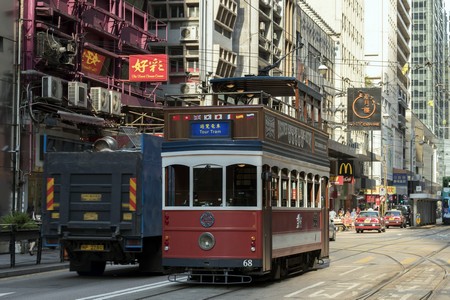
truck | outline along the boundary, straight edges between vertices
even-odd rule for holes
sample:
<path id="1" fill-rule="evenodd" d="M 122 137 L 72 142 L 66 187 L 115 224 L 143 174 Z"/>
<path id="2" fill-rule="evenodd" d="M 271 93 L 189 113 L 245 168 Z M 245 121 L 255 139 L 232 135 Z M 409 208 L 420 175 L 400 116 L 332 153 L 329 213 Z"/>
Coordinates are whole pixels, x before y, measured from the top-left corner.
<path id="1" fill-rule="evenodd" d="M 75 271 L 81 276 L 103 275 L 107 263 L 119 265 L 138 264 L 141 272 L 162 272 L 161 262 L 162 226 L 161 208 L 162 204 L 161 151 L 162 138 L 143 133 L 136 146 L 125 148 L 117 148 L 117 139 L 106 137 L 97 140 L 89 151 L 77 152 L 46 152 L 44 159 L 44 174 L 45 186 L 43 194 L 41 235 L 43 247 L 61 247 L 64 259 L 69 261 L 70 271 Z"/>

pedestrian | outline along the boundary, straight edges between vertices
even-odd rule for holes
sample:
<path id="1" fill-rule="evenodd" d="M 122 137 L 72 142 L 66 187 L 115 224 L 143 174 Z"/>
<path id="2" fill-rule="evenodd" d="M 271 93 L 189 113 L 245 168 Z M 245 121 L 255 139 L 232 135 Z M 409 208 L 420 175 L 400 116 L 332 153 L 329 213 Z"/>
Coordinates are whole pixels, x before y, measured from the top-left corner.
<path id="1" fill-rule="evenodd" d="M 29 239 L 28 241 L 29 245 L 29 249 L 28 251 L 30 256 L 33 256 L 34 254 L 34 252 L 33 251 L 36 244 L 36 240 L 34 239 Z M 27 212 L 29 216 L 32 220 L 36 221 L 36 217 L 33 204 L 30 207 L 29 205 Z"/>
<path id="2" fill-rule="evenodd" d="M 336 213 L 334 209 L 331 209 L 329 213 L 329 218 L 330 220 L 334 220 L 336 217 Z"/>

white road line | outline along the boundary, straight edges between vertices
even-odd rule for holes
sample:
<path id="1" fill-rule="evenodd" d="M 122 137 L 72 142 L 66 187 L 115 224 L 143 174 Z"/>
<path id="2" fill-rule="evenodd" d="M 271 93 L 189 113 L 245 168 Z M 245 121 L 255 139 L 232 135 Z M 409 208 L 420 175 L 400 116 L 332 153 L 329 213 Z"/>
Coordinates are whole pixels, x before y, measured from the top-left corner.
<path id="1" fill-rule="evenodd" d="M 0 297 L 9 295 L 14 293 L 15 292 L 11 292 L 7 293 L 0 293 Z"/>
<path id="2" fill-rule="evenodd" d="M 176 284 L 178 283 L 173 282 L 165 281 L 163 282 L 159 282 L 141 286 L 115 291 L 113 292 L 96 295 L 86 297 L 77 299 L 78 300 L 85 300 L 94 299 L 96 300 L 109 299 L 120 296 L 139 292 L 158 288 L 170 285 Z"/>
<path id="3" fill-rule="evenodd" d="M 339 276 L 343 276 L 358 270 L 365 267 L 361 266 L 359 267 L 357 267 L 346 272 L 340 273 Z"/>
<path id="4" fill-rule="evenodd" d="M 319 282 L 315 284 L 304 288 L 295 292 L 292 293 L 284 296 L 285 298 L 289 298 L 294 296 L 306 290 L 308 290 L 323 284 L 325 282 Z"/>

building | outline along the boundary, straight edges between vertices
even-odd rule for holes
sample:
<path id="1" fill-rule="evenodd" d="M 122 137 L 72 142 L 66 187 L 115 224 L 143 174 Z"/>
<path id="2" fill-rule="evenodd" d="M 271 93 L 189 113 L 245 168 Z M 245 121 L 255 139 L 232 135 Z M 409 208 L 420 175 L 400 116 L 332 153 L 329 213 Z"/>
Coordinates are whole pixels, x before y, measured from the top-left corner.
<path id="1" fill-rule="evenodd" d="M 133 81 L 128 72 L 136 66 L 129 64 L 133 56 L 150 54 L 149 44 L 167 41 L 167 26 L 147 13 L 147 1 L 79 0 L 44 1 L 22 0 L 18 1 L 2 1 L 0 9 L 7 16 L 2 27 L 2 51 L 0 55 L 4 88 L 1 95 L 2 133 L 2 147 L 1 188 L 8 196 L 0 200 L 0 216 L 12 210 L 24 211 L 33 204 L 38 214 L 43 191 L 42 172 L 44 151 L 79 151 L 87 148 L 92 141 L 107 134 L 123 134 L 132 126 L 144 132 L 162 133 L 161 105 L 156 101 L 154 90 L 162 83 L 158 80 L 142 82 Z M 44 136 L 47 142 L 44 146 Z"/>
<path id="2" fill-rule="evenodd" d="M 447 95 L 448 87 L 448 75 L 447 71 L 448 59 L 447 15 L 444 10 L 444 4 L 442 0 L 427 1 L 419 0 L 412 0 L 412 11 L 411 74 L 411 92 L 412 98 L 411 109 L 425 125 L 429 127 L 437 136 L 448 138 L 448 128 L 444 128 L 448 122 L 448 99 Z"/>

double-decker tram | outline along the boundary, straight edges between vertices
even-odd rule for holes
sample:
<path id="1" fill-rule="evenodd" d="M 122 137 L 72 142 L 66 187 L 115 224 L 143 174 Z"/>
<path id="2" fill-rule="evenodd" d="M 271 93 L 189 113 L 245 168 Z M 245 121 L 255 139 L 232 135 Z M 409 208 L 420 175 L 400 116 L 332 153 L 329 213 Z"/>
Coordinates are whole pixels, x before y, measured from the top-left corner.
<path id="1" fill-rule="evenodd" d="M 327 186 L 329 177 L 328 136 L 321 128 L 320 95 L 291 77 L 254 76 L 252 77 L 215 79 L 211 81 L 214 93 L 207 95 L 212 105 L 188 106 L 182 97 L 170 96 L 173 104 L 184 104 L 165 107 L 165 141 L 162 147 L 163 185 L 163 237 L 162 263 L 171 273 L 168 280 L 208 283 L 249 283 L 255 278 L 282 278 L 294 272 L 305 272 L 319 263 L 327 264 L 329 251 Z"/>

